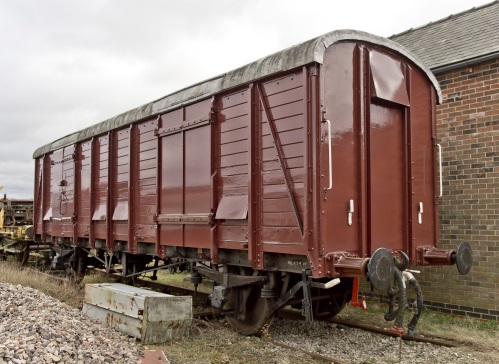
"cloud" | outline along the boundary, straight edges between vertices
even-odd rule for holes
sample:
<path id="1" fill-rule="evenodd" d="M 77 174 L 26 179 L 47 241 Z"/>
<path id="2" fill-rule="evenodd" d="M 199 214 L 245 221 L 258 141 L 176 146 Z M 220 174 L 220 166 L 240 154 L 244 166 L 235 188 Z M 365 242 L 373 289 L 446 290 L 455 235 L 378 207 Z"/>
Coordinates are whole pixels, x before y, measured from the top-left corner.
<path id="1" fill-rule="evenodd" d="M 11 197 L 32 197 L 34 164 L 31 156 L 35 149 L 54 140 L 189 85 L 233 69 L 276 51 L 335 29 L 350 28 L 363 30 L 387 36 L 489 1 L 458 0 L 444 4 L 422 0 L 411 10 L 397 1 L 365 1 L 345 2 L 318 0 L 313 2 L 294 0 L 251 0 L 178 1 L 156 0 L 141 1 L 131 0 L 15 0 L 0 0 L 0 42 L 2 49 L 0 60 L 0 182 Z"/>

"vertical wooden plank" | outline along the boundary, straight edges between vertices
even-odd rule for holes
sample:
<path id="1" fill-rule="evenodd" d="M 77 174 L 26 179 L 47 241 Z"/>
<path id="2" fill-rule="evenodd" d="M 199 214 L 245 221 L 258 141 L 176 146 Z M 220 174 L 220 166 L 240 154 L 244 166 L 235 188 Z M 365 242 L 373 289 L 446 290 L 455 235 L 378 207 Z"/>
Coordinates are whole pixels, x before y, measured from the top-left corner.
<path id="1" fill-rule="evenodd" d="M 370 175 L 370 167 L 371 163 L 370 152 L 371 147 L 370 144 L 370 107 L 371 103 L 370 99 L 371 91 L 370 73 L 369 52 L 368 48 L 366 46 L 363 53 L 364 57 L 364 111 L 364 124 L 363 122 L 365 139 L 364 150 L 364 164 L 366 164 L 365 171 L 366 211 L 366 218 L 365 223 L 367 232 L 366 235 L 366 253 L 369 257 L 372 253 L 372 237 L 371 220 L 370 216 L 371 212 L 369 210 L 368 203 L 371 199 L 371 192 L 369 187 Z"/>
<path id="2" fill-rule="evenodd" d="M 358 89 L 358 112 L 357 114 L 359 126 L 359 147 L 358 170 L 360 171 L 359 196 L 359 217 L 361 222 L 359 225 L 359 235 L 361 239 L 359 257 L 366 257 L 370 255 L 368 244 L 368 231 L 367 226 L 368 222 L 367 191 L 367 172 L 365 160 L 367 155 L 366 132 L 367 128 L 368 112 L 366 105 L 369 105 L 367 98 L 368 93 L 366 89 L 369 81 L 366 62 L 366 50 L 358 45 L 355 48 L 357 64 L 357 80 L 355 83 Z"/>
<path id="3" fill-rule="evenodd" d="M 47 209 L 47 198 L 50 202 L 50 170 L 48 166 L 50 166 L 49 161 L 51 160 L 45 155 L 43 156 L 42 177 L 42 182 L 41 213 L 42 229 L 41 238 L 44 243 L 46 240 L 46 223 L 44 219 L 45 214 Z"/>
<path id="4" fill-rule="evenodd" d="M 259 192 L 261 188 L 261 184 L 259 179 L 260 171 L 260 149 L 257 129 L 261 126 L 257 125 L 260 121 L 257 117 L 260 110 L 259 103 L 256 102 L 257 98 L 256 92 L 256 88 L 254 84 L 249 85 L 248 99 L 249 111 L 248 144 L 249 155 L 248 172 L 249 177 L 248 182 L 249 191 L 248 192 L 248 259 L 252 267 L 256 270 L 259 266 L 258 261 L 258 247 L 260 244 L 260 231 L 259 227 L 260 217 L 258 213 L 258 207 L 261 195 Z"/>
<path id="5" fill-rule="evenodd" d="M 254 268 L 259 269 L 264 269 L 264 263 L 262 237 L 262 223 L 263 219 L 262 208 L 263 186 L 263 182 L 261 177 L 263 165 L 262 126 L 262 106 L 260 100 L 261 97 L 259 83 L 254 83 L 254 97 L 252 103 L 254 106 L 254 120 L 252 120 L 252 125 L 254 125 L 253 135 L 254 141 L 254 158 L 250 158 L 254 161 L 254 167 L 255 174 L 253 182 L 255 186 L 255 218 L 254 223 L 256 234 L 256 238 L 254 242 L 255 246 L 255 257 Z"/>
<path id="6" fill-rule="evenodd" d="M 135 156 L 137 152 L 135 134 L 137 130 L 135 125 L 131 123 L 128 133 L 128 251 L 133 254 L 137 254 L 137 242 L 135 238 L 135 195 L 137 180 L 136 167 L 136 158 Z"/>
<path id="7" fill-rule="evenodd" d="M 405 109 L 405 148 L 406 174 L 406 184 L 407 188 L 406 199 L 407 222 L 405 229 L 406 241 L 401 243 L 404 245 L 404 251 L 411 256 L 415 256 L 416 251 L 413 251 L 413 242 L 415 239 L 414 234 L 413 223 L 414 219 L 412 206 L 414 206 L 413 180 L 412 157 L 412 147 L 413 143 L 412 136 L 412 128 L 411 107 Z M 404 63 L 407 90 L 409 102 L 411 104 L 411 69 Z"/>
<path id="8" fill-rule="evenodd" d="M 319 76 L 310 80 L 310 96 L 311 102 L 310 106 L 311 130 L 310 128 L 311 138 L 311 169 L 310 169 L 312 176 L 318 176 L 315 178 L 311 178 L 310 186 L 312 203 L 311 206 L 311 212 L 312 220 L 309 224 L 310 233 L 309 244 L 306 248 L 313 244 L 321 245 L 321 238 L 320 234 L 322 229 L 321 224 L 322 224 L 321 197 L 321 191 L 320 184 L 321 182 L 320 173 L 321 133 L 321 127 L 323 116 L 323 107 L 321 99 L 322 97 L 320 86 L 323 81 L 321 76 L 323 72 L 319 68 Z"/>
<path id="9" fill-rule="evenodd" d="M 107 191 L 106 220 L 107 224 L 106 229 L 106 246 L 108 251 L 113 252 L 114 250 L 113 225 L 113 218 L 112 220 L 113 212 L 114 190 L 113 180 L 114 181 L 115 170 L 114 166 L 115 146 L 114 144 L 115 134 L 113 131 L 108 131 L 108 168 Z"/>
<path id="10" fill-rule="evenodd" d="M 34 197 L 33 221 L 33 228 L 34 234 L 37 234 L 38 222 L 39 214 L 40 216 L 39 210 L 41 206 L 40 194 L 42 186 L 41 182 L 42 178 L 41 170 L 43 170 L 43 164 L 40 168 L 40 164 L 43 162 L 43 157 L 35 159 L 35 166 Z"/>
<path id="11" fill-rule="evenodd" d="M 318 65 L 313 65 L 311 69 L 305 68 L 303 73 L 306 73 L 307 81 L 303 86 L 309 89 L 308 96 L 310 100 L 309 107 L 307 114 L 307 121 L 306 140 L 308 140 L 309 145 L 307 154 L 309 159 L 305 161 L 305 170 L 307 175 L 308 183 L 305 194 L 306 200 L 310 199 L 309 206 L 305 213 L 309 214 L 309 232 L 304 240 L 308 258 L 314 259 L 310 265 L 312 269 L 315 267 L 314 276 L 319 269 L 322 274 L 322 263 L 319 257 L 321 254 L 320 233 L 321 229 L 320 222 L 320 200 L 321 196 L 320 183 L 320 178 L 315 178 L 315 185 L 312 176 L 316 176 L 320 175 L 319 169 L 320 137 L 320 130 L 322 118 L 321 111 L 321 101 L 320 84 L 321 70 Z"/>
<path id="12" fill-rule="evenodd" d="M 181 198 L 182 202 L 181 215 L 186 213 L 186 155 L 186 132 L 183 130 L 181 133 L 181 139 L 182 161 L 182 183 Z M 181 246 L 185 248 L 186 236 L 186 225 L 180 225 L 181 239 Z M 182 122 L 186 121 L 186 108 L 182 106 Z"/>
<path id="13" fill-rule="evenodd" d="M 184 133 L 184 182 L 183 200 L 184 207 L 183 214 L 187 215 L 194 214 L 204 214 L 207 216 L 211 212 L 213 196 L 212 181 L 212 177 L 214 172 L 213 165 L 213 130 L 211 113 L 214 108 L 213 99 L 205 100 L 186 107 L 184 119 L 182 125 L 187 126 L 197 119 L 203 118 L 206 121 L 200 126 L 186 129 Z M 183 224 L 184 230 L 183 246 L 201 249 L 212 249 L 211 236 L 213 232 L 210 225 L 200 226 L 202 225 Z"/>
<path id="14" fill-rule="evenodd" d="M 78 236 L 77 225 L 79 201 L 81 198 L 81 160 L 80 162 L 81 143 L 74 144 L 73 157 L 73 209 L 72 218 L 73 228 L 73 232 L 72 236 L 73 246 L 78 246 Z"/>
<path id="15" fill-rule="evenodd" d="M 305 120 L 304 153 L 304 171 L 305 175 L 304 182 L 304 196 L 303 241 L 308 251 L 311 247 L 311 231 L 310 223 L 312 216 L 312 190 L 311 186 L 312 182 L 311 180 L 312 176 L 312 157 L 311 146 L 312 124 L 311 126 L 313 109 L 312 102 L 313 102 L 312 98 L 311 81 L 309 76 L 307 67 L 305 65 L 302 69 L 302 80 L 304 93 L 303 98 L 305 105 L 305 114 L 304 112 Z"/>
<path id="16" fill-rule="evenodd" d="M 41 226 L 36 230 L 40 230 L 40 234 L 43 235 L 45 230 L 44 227 L 44 223 L 43 218 L 45 206 L 45 196 L 46 190 L 45 192 L 46 186 L 45 187 L 46 171 L 46 155 L 41 156 L 41 166 L 40 183 L 39 181 L 40 189 L 40 204 L 38 212 L 40 215 L 39 222 Z M 42 241 L 43 239 L 41 235 Z"/>
<path id="17" fill-rule="evenodd" d="M 95 155 L 95 139 L 93 136 L 90 142 L 90 174 L 89 197 L 89 242 L 91 247 L 95 249 L 95 242 L 94 223 L 92 219 L 95 207 L 94 196 L 94 186 L 95 180 L 94 182 L 95 174 L 94 169 L 98 167 L 94 166 L 96 160 Z"/>
<path id="18" fill-rule="evenodd" d="M 220 138 L 217 132 L 216 118 L 217 112 L 217 98 L 214 96 L 211 101 L 210 122 L 209 129 L 210 127 L 210 144 L 209 148 L 210 154 L 210 166 L 211 176 L 210 191 L 211 195 L 210 202 L 210 213 L 214 214 L 217 208 L 218 198 L 218 184 L 216 158 L 216 146 L 219 144 Z M 217 237 L 218 227 L 213 215 L 214 225 L 210 226 L 210 247 L 211 263 L 218 264 L 218 248 Z"/>
<path id="19" fill-rule="evenodd" d="M 161 138 L 158 136 L 156 139 L 157 143 L 156 174 L 156 217 L 160 214 L 162 203 L 162 183 L 163 185 L 162 176 L 162 145 Z M 156 228 L 156 255 L 162 258 L 166 258 L 166 247 L 161 244 L 162 233 L 161 225 L 157 223 Z M 156 130 L 155 134 L 157 135 L 157 132 L 161 126 L 161 117 L 159 114 L 156 120 Z"/>
<path id="20" fill-rule="evenodd" d="M 63 177 L 63 170 L 64 148 L 52 152 L 51 157 L 51 196 L 52 218 L 50 221 L 50 234 L 54 243 L 57 241 L 57 236 L 61 235 L 63 230 L 62 227 L 62 218 L 63 216 L 61 210 L 63 202 L 62 197 L 63 188 L 65 188 L 65 185 L 61 184 Z"/>

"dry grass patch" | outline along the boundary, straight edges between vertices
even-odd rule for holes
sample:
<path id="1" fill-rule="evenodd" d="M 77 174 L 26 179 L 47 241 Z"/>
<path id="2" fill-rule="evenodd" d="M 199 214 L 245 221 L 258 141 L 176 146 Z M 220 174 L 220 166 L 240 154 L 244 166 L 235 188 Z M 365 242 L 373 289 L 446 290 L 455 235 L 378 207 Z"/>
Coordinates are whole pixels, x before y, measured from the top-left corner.
<path id="1" fill-rule="evenodd" d="M 249 337 L 240 335 L 228 328 L 222 327 L 220 322 L 212 323 L 195 320 L 191 330 L 191 336 L 187 339 L 167 342 L 160 347 L 167 355 L 172 364 L 186 363 L 195 364 L 259 364 L 263 363 L 276 364 L 292 364 L 296 363 L 311 364 L 321 364 L 329 362 L 313 358 L 298 351 L 286 349 L 273 344 L 263 337 Z"/>
<path id="2" fill-rule="evenodd" d="M 241 336 L 220 323 L 224 321 L 203 322 L 195 319 L 189 339 L 170 341 L 157 347 L 163 349 L 172 363 L 210 364 L 237 363 L 241 364 L 264 363 L 284 364 L 293 363 L 316 364 L 325 362 L 311 357 L 306 354 L 274 345 L 267 338 Z M 499 362 L 499 349 L 496 344 L 499 340 L 498 322 L 454 317 L 424 309 L 416 332 L 421 335 L 450 339 L 462 344 L 456 351 L 472 351 L 477 359 L 483 362 Z M 69 280 L 51 278 L 46 274 L 29 269 L 22 269 L 16 262 L 0 261 L 0 282 L 29 286 L 55 298 L 73 307 L 81 308 L 84 296 L 84 284 L 91 283 L 113 282 L 113 280 L 100 275 L 87 276 L 81 284 L 77 285 Z M 364 312 L 358 308 L 347 306 L 337 317 L 382 327 L 390 327 L 393 323 L 384 321 L 384 315 L 387 310 L 387 305 L 369 302 L 369 312 Z M 173 274 L 158 271 L 158 281 L 185 287 L 193 287 L 189 281 L 189 273 Z M 211 292 L 212 281 L 206 280 L 199 287 L 200 291 Z M 413 314 L 407 311 L 405 328 Z"/>
<path id="3" fill-rule="evenodd" d="M 11 283 L 9 284 L 27 286 L 36 289 L 65 303 L 73 307 L 81 308 L 83 304 L 84 294 L 84 284 L 89 283 L 101 283 L 109 280 L 102 276 L 92 275 L 86 276 L 81 284 L 76 284 L 72 281 L 68 279 L 53 277 L 41 271 L 29 268 L 21 268 L 18 263 L 7 260 L 8 261 L 0 261 L 0 282 Z"/>

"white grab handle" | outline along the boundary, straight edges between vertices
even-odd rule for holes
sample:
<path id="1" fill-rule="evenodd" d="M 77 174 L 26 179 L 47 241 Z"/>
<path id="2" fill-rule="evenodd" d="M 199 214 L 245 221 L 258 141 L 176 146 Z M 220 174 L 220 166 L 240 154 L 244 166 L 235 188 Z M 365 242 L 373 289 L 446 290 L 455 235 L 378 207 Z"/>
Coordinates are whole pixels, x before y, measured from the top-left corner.
<path id="1" fill-rule="evenodd" d="M 443 193 L 443 188 L 442 169 L 442 148 L 440 144 L 437 144 L 438 150 L 439 151 L 438 154 L 439 172 L 439 196 L 437 197 L 442 197 Z"/>
<path id="2" fill-rule="evenodd" d="M 329 185 L 327 189 L 325 190 L 330 190 L 332 187 L 332 155 L 331 136 L 331 124 L 330 120 L 324 120 L 327 122 L 328 130 L 328 148 L 329 168 Z"/>

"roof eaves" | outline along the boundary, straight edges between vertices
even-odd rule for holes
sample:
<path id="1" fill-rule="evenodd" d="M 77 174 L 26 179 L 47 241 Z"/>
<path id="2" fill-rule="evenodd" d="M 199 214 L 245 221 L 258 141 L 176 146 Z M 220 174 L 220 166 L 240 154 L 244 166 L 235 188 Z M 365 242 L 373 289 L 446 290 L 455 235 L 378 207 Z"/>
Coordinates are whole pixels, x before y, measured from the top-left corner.
<path id="1" fill-rule="evenodd" d="M 445 64 L 431 68 L 431 69 L 434 74 L 438 74 L 463 67 L 468 66 L 487 61 L 492 59 L 499 58 L 499 51 L 480 56 L 449 64 Z"/>

